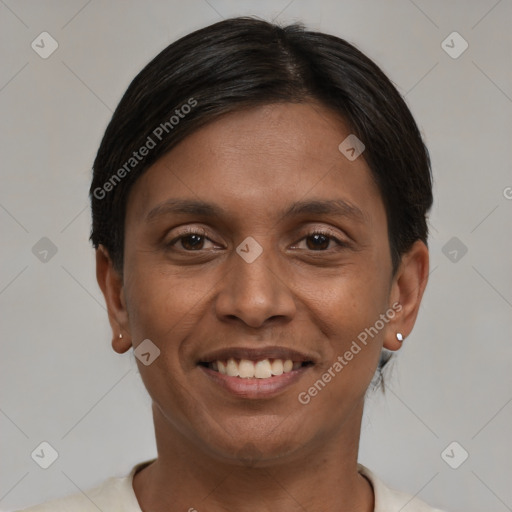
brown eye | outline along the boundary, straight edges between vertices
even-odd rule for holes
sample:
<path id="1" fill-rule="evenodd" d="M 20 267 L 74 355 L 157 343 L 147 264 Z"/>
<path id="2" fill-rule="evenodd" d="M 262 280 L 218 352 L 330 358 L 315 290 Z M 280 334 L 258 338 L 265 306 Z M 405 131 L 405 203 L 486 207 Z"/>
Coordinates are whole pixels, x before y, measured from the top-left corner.
<path id="1" fill-rule="evenodd" d="M 329 248 L 329 244 L 334 241 L 335 247 L 332 249 L 334 250 L 349 246 L 348 244 L 334 236 L 329 232 L 316 231 L 309 234 L 302 239 L 306 241 L 305 244 L 307 249 L 313 251 L 317 251 L 326 252 Z"/>
<path id="2" fill-rule="evenodd" d="M 183 249 L 184 248 L 187 250 L 195 250 L 202 249 L 204 244 L 204 236 L 197 234 L 193 234 L 181 237 L 180 238 Z"/>
<path id="3" fill-rule="evenodd" d="M 318 233 L 316 234 L 310 235 L 305 239 L 312 242 L 307 244 L 308 248 L 312 250 L 320 250 L 327 249 L 329 245 L 331 238 L 323 234 Z"/>
<path id="4" fill-rule="evenodd" d="M 210 239 L 206 237 L 206 233 L 202 230 L 188 229 L 174 239 L 166 245 L 170 249 L 178 251 L 182 250 L 188 252 L 199 251 L 205 249 L 204 245 L 208 241 L 214 244 Z"/>

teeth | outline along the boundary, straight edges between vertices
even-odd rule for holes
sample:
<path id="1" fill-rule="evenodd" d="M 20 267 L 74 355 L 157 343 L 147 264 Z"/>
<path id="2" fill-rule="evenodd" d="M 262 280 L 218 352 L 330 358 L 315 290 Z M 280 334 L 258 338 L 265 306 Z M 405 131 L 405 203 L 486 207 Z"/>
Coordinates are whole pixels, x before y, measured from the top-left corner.
<path id="1" fill-rule="evenodd" d="M 242 359 L 239 364 L 238 367 L 238 372 L 240 377 L 243 378 L 253 378 L 255 374 L 255 366 L 253 362 L 249 360 Z"/>
<path id="2" fill-rule="evenodd" d="M 302 362 L 294 362 L 289 359 L 285 360 L 279 359 L 270 360 L 266 359 L 255 362 L 245 359 L 238 360 L 231 358 L 226 361 L 217 360 L 210 363 L 210 368 L 222 374 L 233 377 L 266 379 L 274 376 L 278 376 L 298 369 L 302 366 Z"/>
<path id="3" fill-rule="evenodd" d="M 274 359 L 271 365 L 271 370 L 272 374 L 278 376 L 282 374 L 284 370 L 283 367 L 283 361 L 279 359 Z"/>
<path id="4" fill-rule="evenodd" d="M 269 378 L 272 376 L 271 365 L 268 359 L 264 359 L 266 360 L 258 361 L 254 366 L 255 370 L 254 371 L 254 376 L 257 378 L 262 379 Z"/>
<path id="5" fill-rule="evenodd" d="M 226 373 L 228 376 L 235 377 L 239 376 L 238 364 L 236 362 L 233 358 L 229 358 L 227 362 L 226 369 Z"/>

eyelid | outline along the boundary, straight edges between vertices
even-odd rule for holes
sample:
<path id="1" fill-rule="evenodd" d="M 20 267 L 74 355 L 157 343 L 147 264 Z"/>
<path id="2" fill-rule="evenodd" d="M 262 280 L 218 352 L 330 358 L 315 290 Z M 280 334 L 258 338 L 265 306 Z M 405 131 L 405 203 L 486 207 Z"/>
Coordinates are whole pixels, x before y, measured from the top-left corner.
<path id="1" fill-rule="evenodd" d="M 188 234 L 196 234 L 204 236 L 207 236 L 206 230 L 202 227 L 198 226 L 193 227 L 189 226 L 185 226 L 177 235 L 178 237 L 181 236 L 185 236 Z"/>
<path id="2" fill-rule="evenodd" d="M 169 242 L 166 242 L 166 245 L 171 246 L 173 245 L 181 239 L 191 235 L 196 235 L 201 236 L 207 239 L 213 243 L 217 243 L 208 236 L 207 231 L 203 227 L 197 226 L 186 226 L 179 231 Z"/>

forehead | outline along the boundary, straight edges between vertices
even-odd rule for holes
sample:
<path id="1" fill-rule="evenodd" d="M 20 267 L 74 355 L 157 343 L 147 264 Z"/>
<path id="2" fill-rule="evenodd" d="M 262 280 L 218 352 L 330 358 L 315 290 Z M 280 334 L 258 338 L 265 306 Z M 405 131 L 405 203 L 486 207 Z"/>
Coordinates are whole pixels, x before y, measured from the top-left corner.
<path id="1" fill-rule="evenodd" d="M 127 208 L 127 222 L 144 220 L 160 205 L 170 199 L 182 198 L 216 204 L 223 210 L 247 216 L 254 212 L 261 219 L 283 214 L 284 206 L 310 199 L 343 200 L 348 204 L 358 208 L 368 217 L 383 213 L 382 200 L 367 165 L 362 156 L 350 162 L 337 148 L 350 133 L 349 127 L 343 120 L 321 105 L 310 103 L 281 103 L 248 109 L 227 114 L 195 131 L 159 160 L 139 178 L 130 191 Z"/>

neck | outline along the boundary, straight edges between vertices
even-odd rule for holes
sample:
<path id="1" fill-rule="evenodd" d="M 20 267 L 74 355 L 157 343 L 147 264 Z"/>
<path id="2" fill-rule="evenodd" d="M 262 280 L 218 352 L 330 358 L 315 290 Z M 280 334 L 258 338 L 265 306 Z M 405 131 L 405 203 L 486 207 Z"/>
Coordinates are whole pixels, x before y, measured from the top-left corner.
<path id="1" fill-rule="evenodd" d="M 283 512 L 302 512 L 306 510 L 327 510 L 339 512 L 372 512 L 374 508 L 374 497 L 372 487 L 368 480 L 357 472 L 357 459 L 363 402 L 352 415 L 357 419 L 347 423 L 331 439 L 323 438 L 312 441 L 308 447 L 272 460 L 254 460 L 246 462 L 222 460 L 210 454 L 179 432 L 161 413 L 157 407 L 153 406 L 153 412 L 158 455 L 157 460 L 137 473 L 133 482 L 133 488 L 143 512 L 162 512 L 170 510 L 221 512 L 236 510 L 242 512 L 263 512 L 279 510 Z"/>

